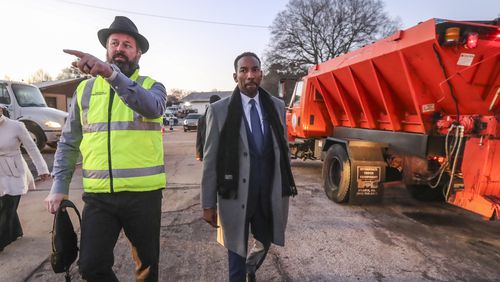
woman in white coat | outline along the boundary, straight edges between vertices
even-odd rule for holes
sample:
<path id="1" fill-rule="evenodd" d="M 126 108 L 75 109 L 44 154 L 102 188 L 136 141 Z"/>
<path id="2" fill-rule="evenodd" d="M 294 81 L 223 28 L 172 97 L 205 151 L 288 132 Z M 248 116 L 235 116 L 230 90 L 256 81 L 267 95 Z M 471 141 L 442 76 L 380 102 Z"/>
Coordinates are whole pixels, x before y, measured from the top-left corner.
<path id="1" fill-rule="evenodd" d="M 7 117 L 7 111 L 0 106 L 0 252 L 6 246 L 23 235 L 22 229 L 17 212 L 18 205 L 22 194 L 26 194 L 28 190 L 35 189 L 34 179 L 21 153 L 20 145 L 22 144 L 32 160 L 42 180 L 49 179 L 49 172 L 46 164 L 40 152 L 36 146 L 25 126 L 22 122 L 11 120 Z"/>

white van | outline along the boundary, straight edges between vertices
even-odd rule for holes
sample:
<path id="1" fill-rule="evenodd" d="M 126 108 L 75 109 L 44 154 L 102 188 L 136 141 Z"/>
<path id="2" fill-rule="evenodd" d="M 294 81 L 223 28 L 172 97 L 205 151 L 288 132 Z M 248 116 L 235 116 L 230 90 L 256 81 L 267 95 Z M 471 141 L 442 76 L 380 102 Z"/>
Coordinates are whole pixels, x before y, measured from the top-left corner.
<path id="1" fill-rule="evenodd" d="M 47 144 L 52 147 L 56 147 L 58 141 L 66 118 L 68 114 L 63 111 L 48 107 L 39 89 L 35 86 L 23 83 L 10 81 L 0 80 L 0 104 L 6 107 L 9 113 L 11 119 L 19 120 L 25 124 L 32 137 L 40 150 Z"/>
<path id="2" fill-rule="evenodd" d="M 179 109 L 179 107 L 177 106 L 170 106 L 166 108 L 165 113 L 165 114 L 169 114 L 176 115 Z"/>

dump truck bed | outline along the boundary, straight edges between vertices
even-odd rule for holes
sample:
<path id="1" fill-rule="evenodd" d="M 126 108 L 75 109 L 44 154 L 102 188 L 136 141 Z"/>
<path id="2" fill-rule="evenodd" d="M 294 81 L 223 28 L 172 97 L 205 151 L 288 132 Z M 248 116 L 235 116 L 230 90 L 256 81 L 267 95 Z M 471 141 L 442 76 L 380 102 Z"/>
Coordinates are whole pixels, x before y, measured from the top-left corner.
<path id="1" fill-rule="evenodd" d="M 498 115 L 500 110 L 500 30 L 497 26 L 431 19 L 412 28 L 398 32 L 389 37 L 349 53 L 311 67 L 305 80 L 320 94 L 319 99 L 323 99 L 328 115 L 326 122 L 330 121 L 333 126 L 339 126 L 420 133 L 430 133 L 436 120 L 444 116 L 475 115 Z M 460 28 L 458 42 L 446 43 L 445 34 L 451 26 Z M 465 41 L 469 34 L 477 35 L 476 46 L 470 49 Z"/>

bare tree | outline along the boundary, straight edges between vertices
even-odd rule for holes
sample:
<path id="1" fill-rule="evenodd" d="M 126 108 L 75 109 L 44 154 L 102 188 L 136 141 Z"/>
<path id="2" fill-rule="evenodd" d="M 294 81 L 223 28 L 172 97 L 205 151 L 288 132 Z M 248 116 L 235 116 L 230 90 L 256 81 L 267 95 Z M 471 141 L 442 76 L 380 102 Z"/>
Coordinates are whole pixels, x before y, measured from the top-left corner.
<path id="1" fill-rule="evenodd" d="M 173 96 L 178 100 L 179 100 L 188 95 L 193 91 L 190 91 L 182 89 L 173 88 L 172 90 L 171 88 L 169 92 L 168 90 L 168 94 L 169 96 Z"/>
<path id="2" fill-rule="evenodd" d="M 42 69 L 38 69 L 28 80 L 28 83 L 34 83 L 46 81 L 51 81 L 52 79 L 52 78 L 48 72 Z"/>
<path id="3" fill-rule="evenodd" d="M 288 65 L 284 65 L 281 63 L 273 63 L 263 66 L 265 70 L 263 80 L 261 86 L 273 95 L 278 96 L 278 87 L 281 87 L 283 82 L 285 87 L 282 99 L 283 98 L 286 104 L 288 104 L 292 94 L 294 85 L 297 80 L 308 73 L 297 66 L 291 61 Z"/>
<path id="4" fill-rule="evenodd" d="M 278 14 L 271 27 L 271 44 L 266 56 L 266 65 L 280 64 L 287 66 L 291 64 L 304 70 L 311 65 L 320 63 L 392 33 L 400 26 L 400 19 L 390 19 L 384 10 L 384 3 L 380 0 L 290 0 L 285 10 Z"/>
<path id="5" fill-rule="evenodd" d="M 182 98 L 190 94 L 192 92 L 186 90 L 174 88 L 169 91 L 168 90 L 167 101 L 167 106 L 171 106 L 173 104 L 178 104 Z"/>
<path id="6" fill-rule="evenodd" d="M 167 95 L 167 106 L 172 106 L 174 104 L 178 104 L 179 102 L 179 98 L 177 96 L 171 95 Z"/>
<path id="7" fill-rule="evenodd" d="M 80 70 L 74 67 L 68 67 L 61 70 L 61 71 L 56 78 L 58 80 L 68 79 L 73 78 L 79 78 L 85 76 Z"/>

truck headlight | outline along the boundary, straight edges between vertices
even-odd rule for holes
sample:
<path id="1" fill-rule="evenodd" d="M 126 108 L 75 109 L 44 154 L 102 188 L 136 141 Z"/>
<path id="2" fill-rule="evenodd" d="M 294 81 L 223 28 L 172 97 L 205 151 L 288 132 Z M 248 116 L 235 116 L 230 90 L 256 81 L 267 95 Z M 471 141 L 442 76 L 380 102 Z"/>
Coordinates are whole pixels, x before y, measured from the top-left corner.
<path id="1" fill-rule="evenodd" d="M 57 122 L 52 121 L 49 121 L 45 122 L 45 125 L 50 128 L 61 128 L 61 124 Z"/>

